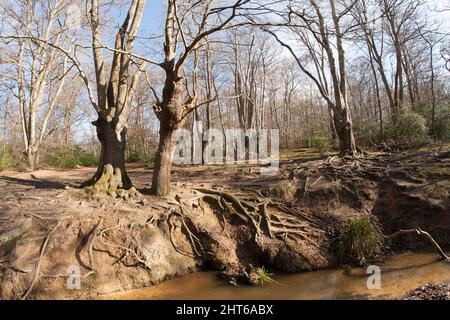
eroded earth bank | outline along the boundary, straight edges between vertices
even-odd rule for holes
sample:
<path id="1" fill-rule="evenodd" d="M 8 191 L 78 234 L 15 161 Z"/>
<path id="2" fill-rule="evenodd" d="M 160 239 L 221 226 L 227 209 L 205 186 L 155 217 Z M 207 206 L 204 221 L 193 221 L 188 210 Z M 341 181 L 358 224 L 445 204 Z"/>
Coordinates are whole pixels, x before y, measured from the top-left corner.
<path id="1" fill-rule="evenodd" d="M 85 168 L 63 171 L 43 170 L 32 173 L 5 172 L 0 177 L 0 299 L 94 298 L 102 294 L 144 287 L 200 269 L 220 271 L 226 281 L 233 283 L 246 282 L 253 267 L 260 266 L 285 272 L 296 272 L 336 267 L 338 261 L 332 243 L 349 219 L 368 216 L 382 234 L 389 235 L 399 230 L 420 228 L 431 235 L 444 248 L 450 247 L 450 145 L 429 149 L 390 154 L 377 153 L 358 158 L 320 157 L 307 150 L 297 150 L 284 154 L 279 173 L 273 176 L 261 176 L 258 168 L 247 165 L 180 167 L 174 169 L 173 193 L 165 199 L 148 195 L 151 171 L 138 164 L 129 165 L 129 174 L 141 194 L 128 200 L 86 193 L 75 188 L 90 176 L 93 169 Z M 424 249 L 427 242 L 411 233 L 385 242 L 380 256 L 394 251 Z M 68 276 L 74 270 L 81 270 L 81 290 L 67 289 Z"/>

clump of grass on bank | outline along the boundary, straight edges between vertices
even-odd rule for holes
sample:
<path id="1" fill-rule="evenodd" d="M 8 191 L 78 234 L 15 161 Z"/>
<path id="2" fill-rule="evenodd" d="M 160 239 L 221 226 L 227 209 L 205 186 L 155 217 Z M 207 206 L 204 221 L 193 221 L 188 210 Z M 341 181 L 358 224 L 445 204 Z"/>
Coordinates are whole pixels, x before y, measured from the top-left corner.
<path id="1" fill-rule="evenodd" d="M 75 168 L 79 166 L 83 166 L 90 167 L 98 165 L 98 160 L 96 156 L 92 153 L 83 150 L 78 146 L 70 148 L 61 148 L 53 150 L 46 156 L 44 161 L 45 165 L 54 168 L 66 169 L 70 169 Z"/>
<path id="2" fill-rule="evenodd" d="M 340 263 L 347 262 L 356 262 L 361 264 L 365 263 L 368 259 L 372 258 L 377 251 L 381 248 L 382 242 L 379 234 L 371 222 L 369 218 L 359 218 L 350 220 L 347 222 L 342 233 L 335 239 L 334 246 L 337 258 Z"/>
<path id="3" fill-rule="evenodd" d="M 261 267 L 252 267 L 248 275 L 249 283 L 256 286 L 261 286 L 265 285 L 269 283 L 273 283 L 277 282 L 271 278 L 273 274 L 269 273 L 267 269 L 263 266 Z"/>

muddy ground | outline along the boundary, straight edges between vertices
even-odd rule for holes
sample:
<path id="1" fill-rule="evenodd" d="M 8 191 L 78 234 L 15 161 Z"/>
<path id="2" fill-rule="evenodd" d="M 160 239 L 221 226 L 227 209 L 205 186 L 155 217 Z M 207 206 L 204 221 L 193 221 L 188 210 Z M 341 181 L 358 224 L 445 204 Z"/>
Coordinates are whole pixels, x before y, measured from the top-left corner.
<path id="1" fill-rule="evenodd" d="M 442 247 L 450 246 L 450 144 L 438 147 L 393 154 L 376 153 L 357 158 L 321 157 L 307 149 L 284 152 L 278 174 L 271 176 L 261 176 L 259 168 L 250 165 L 175 167 L 173 171 L 173 193 L 165 199 L 148 195 L 152 172 L 142 164 L 129 164 L 129 174 L 143 197 L 129 201 L 107 197 L 91 199 L 75 188 L 95 172 L 91 167 L 71 170 L 42 170 L 31 173 L 3 172 L 0 176 L 0 299 L 43 299 L 54 298 L 89 299 L 101 294 L 143 287 L 199 269 L 220 270 L 230 282 L 244 281 L 251 266 L 265 266 L 289 272 L 295 272 L 334 267 L 337 261 L 330 244 L 348 219 L 364 216 L 371 217 L 385 235 L 403 229 L 421 228 L 429 232 Z M 412 235 L 406 235 L 386 244 L 386 251 L 423 248 L 427 243 Z M 81 290 L 69 290 L 67 284 L 75 278 L 67 276 L 74 270 L 81 271 Z"/>

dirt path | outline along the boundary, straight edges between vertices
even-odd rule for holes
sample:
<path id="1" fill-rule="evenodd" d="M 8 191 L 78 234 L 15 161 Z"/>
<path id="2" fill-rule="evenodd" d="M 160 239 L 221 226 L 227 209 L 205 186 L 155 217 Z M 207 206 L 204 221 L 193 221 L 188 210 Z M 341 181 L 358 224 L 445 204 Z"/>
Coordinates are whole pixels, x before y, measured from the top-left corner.
<path id="1" fill-rule="evenodd" d="M 151 173 L 143 164 L 129 165 L 129 175 L 144 197 L 144 201 L 128 202 L 118 199 L 103 198 L 88 202 L 71 189 L 90 177 L 94 170 L 90 167 L 71 170 L 43 170 L 32 173 L 4 172 L 0 177 L 0 298 L 89 298 L 101 293 L 120 291 L 147 286 L 201 268 L 220 270 L 229 280 L 238 281 L 248 273 L 251 265 L 267 265 L 291 272 L 332 267 L 336 260 L 329 243 L 348 218 L 360 216 L 370 216 L 378 219 L 385 233 L 419 226 L 428 231 L 443 245 L 450 245 L 450 204 L 449 189 L 450 147 L 398 155 L 375 155 L 357 159 L 319 158 L 303 149 L 286 155 L 276 176 L 260 176 L 258 168 L 247 165 L 219 166 L 176 167 L 173 172 L 173 192 L 166 200 L 148 195 Z M 74 270 L 81 273 L 81 290 L 68 290 L 68 275 Z M 392 246 L 416 248 L 423 246 L 422 241 L 406 236 Z"/>

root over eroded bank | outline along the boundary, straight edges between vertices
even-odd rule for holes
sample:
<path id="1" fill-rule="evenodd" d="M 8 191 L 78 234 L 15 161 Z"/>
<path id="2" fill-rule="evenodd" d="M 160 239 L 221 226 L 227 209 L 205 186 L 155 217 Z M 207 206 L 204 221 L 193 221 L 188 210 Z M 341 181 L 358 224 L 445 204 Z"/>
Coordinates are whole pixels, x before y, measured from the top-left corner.
<path id="1" fill-rule="evenodd" d="M 244 282 L 253 266 L 267 266 L 290 272 L 295 272 L 336 266 L 336 257 L 331 244 L 348 219 L 359 217 L 369 217 L 380 224 L 384 234 L 419 228 L 428 231 L 438 243 L 445 247 L 450 244 L 449 195 L 438 191 L 436 187 L 448 182 L 448 172 L 437 168 L 448 168 L 449 158 L 438 154 L 412 155 L 407 158 L 375 157 L 341 159 L 333 158 L 317 161 L 288 161 L 283 163 L 279 176 L 261 177 L 254 173 L 246 174 L 247 179 L 221 184 L 175 184 L 173 193 L 167 200 L 143 195 L 141 201 L 126 201 L 118 194 L 94 195 L 95 188 L 91 189 L 92 193 L 80 194 L 80 190 L 71 189 L 47 195 L 33 196 L 27 191 L 15 197 L 3 194 L 0 236 L 0 297 L 5 298 L 87 298 L 103 293 L 142 287 L 201 268 L 219 270 L 231 280 Z M 386 244 L 393 248 L 420 248 L 426 243 L 413 235 L 405 234 Z M 81 270 L 81 290 L 67 290 L 67 270 L 74 266 Z M 110 189 L 113 171 L 103 186 Z M 407 162 L 421 163 L 421 172 Z M 15 187 L 12 182 L 4 190 Z"/>

